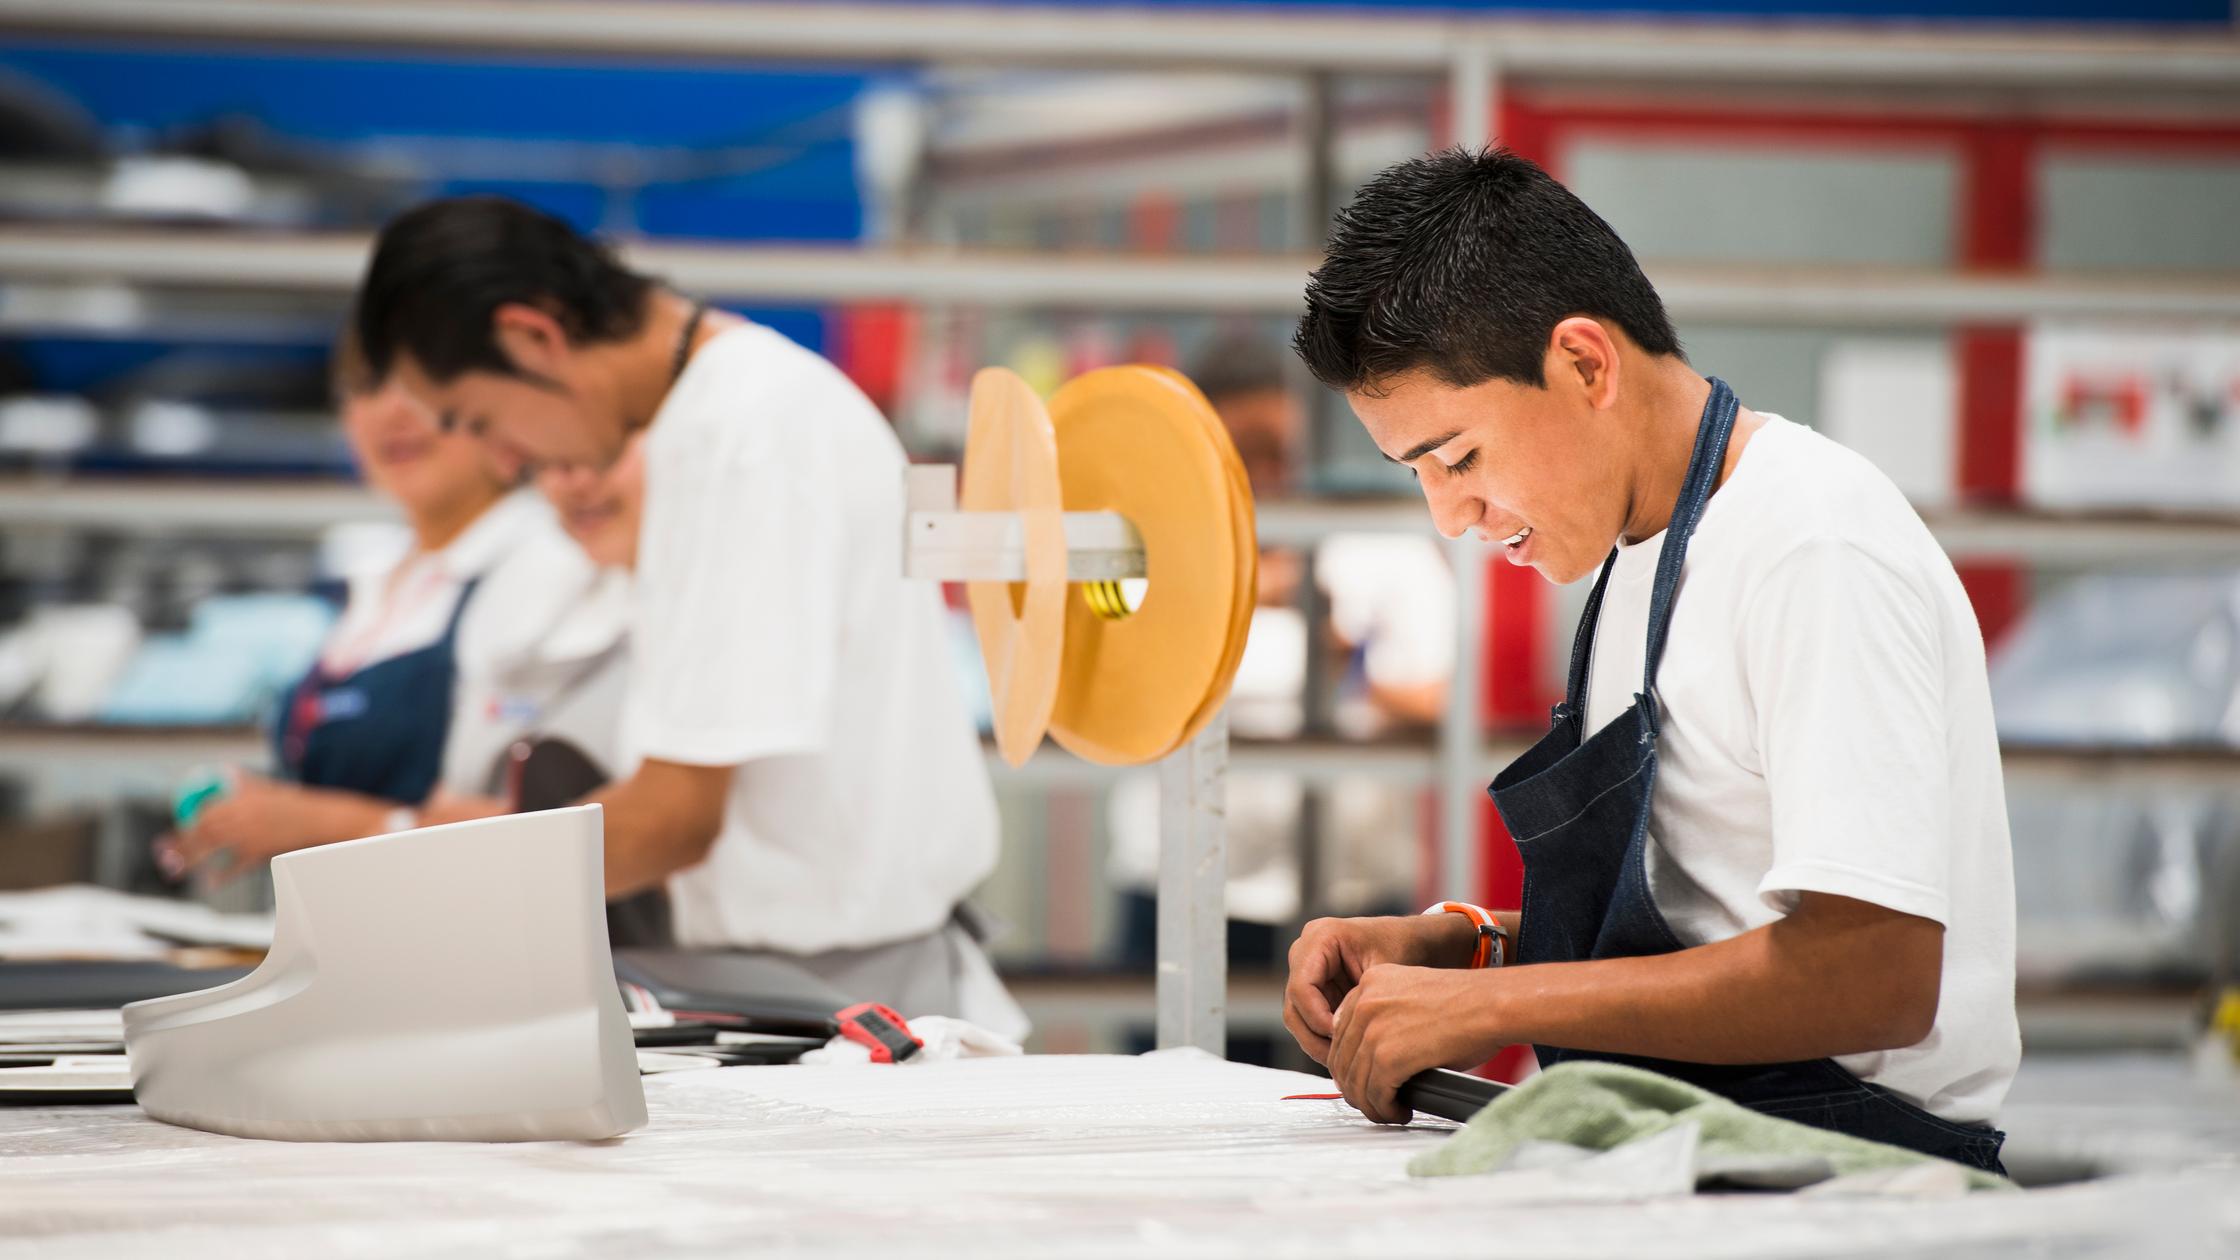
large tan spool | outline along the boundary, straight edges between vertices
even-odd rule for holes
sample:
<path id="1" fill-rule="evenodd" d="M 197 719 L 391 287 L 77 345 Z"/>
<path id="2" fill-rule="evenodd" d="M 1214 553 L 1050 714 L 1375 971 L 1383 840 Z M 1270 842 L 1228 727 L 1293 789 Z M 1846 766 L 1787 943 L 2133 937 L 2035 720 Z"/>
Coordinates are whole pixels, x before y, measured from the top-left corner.
<path id="1" fill-rule="evenodd" d="M 1107 764 L 1139 764 L 1165 756 L 1202 728 L 1225 700 L 1241 654 L 1254 598 L 1256 552 L 1250 495 L 1233 445 L 1206 400 L 1185 378 L 1164 368 L 1129 366 L 1096 370 L 1068 382 L 1049 401 L 1056 432 L 1060 486 L 1065 510 L 1115 512 L 1132 522 L 1144 545 L 1148 587 L 1139 609 L 1118 618 L 1099 611 L 1081 586 L 1068 587 L 1059 688 L 1048 730 L 1061 745 L 1084 759 Z"/>
<path id="2" fill-rule="evenodd" d="M 1067 561 L 1054 430 L 1044 403 L 1024 380 L 1008 369 L 990 368 L 978 372 L 973 380 L 959 506 L 963 511 L 1015 513 L 1023 524 L 1026 578 L 1021 582 L 967 582 L 966 595 L 990 685 L 994 731 L 1000 755 L 1013 767 L 1023 764 L 1043 739 L 1058 692 L 1067 583 Z"/>
<path id="3" fill-rule="evenodd" d="M 1202 415 L 1231 478 L 1232 531 L 1243 543 L 1236 549 L 1241 569 L 1237 575 L 1238 589 L 1243 595 L 1235 601 L 1229 626 L 1226 653 L 1216 675 L 1217 688 L 1208 694 L 1184 731 L 1183 742 L 1196 735 L 1226 701 L 1245 648 L 1258 598 L 1258 548 L 1254 504 L 1247 475 L 1225 425 L 1194 383 L 1177 370 L 1160 368 L 1203 406 Z"/>

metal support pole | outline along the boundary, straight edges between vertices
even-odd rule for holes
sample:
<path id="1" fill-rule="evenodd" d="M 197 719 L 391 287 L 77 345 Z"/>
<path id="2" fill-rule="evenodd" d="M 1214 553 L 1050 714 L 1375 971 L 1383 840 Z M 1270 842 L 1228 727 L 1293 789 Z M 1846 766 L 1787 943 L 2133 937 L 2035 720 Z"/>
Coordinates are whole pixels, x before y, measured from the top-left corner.
<path id="1" fill-rule="evenodd" d="M 1490 556 L 1484 545 L 1467 535 L 1448 544 L 1449 558 L 1454 570 L 1457 605 L 1455 661 L 1437 744 L 1440 839 L 1438 896 L 1476 900 L 1482 895 L 1480 861 L 1479 824 L 1482 783 L 1482 702 L 1486 615 L 1486 566 Z"/>
<path id="2" fill-rule="evenodd" d="M 1157 906 L 1157 1044 L 1160 1049 L 1194 1045 L 1217 1056 L 1225 1055 L 1227 957 L 1225 891 L 1226 880 L 1225 783 L 1228 748 L 1228 726 L 1225 708 L 1193 739 L 1159 763 L 1161 846 Z"/>
<path id="3" fill-rule="evenodd" d="M 1450 118 L 1448 143 L 1475 149 L 1494 141 L 1494 112 L 1497 102 L 1497 69 L 1493 52 L 1486 45 L 1466 40 L 1456 48 L 1451 65 L 1449 83 Z"/>
<path id="4" fill-rule="evenodd" d="M 1296 189 L 1291 245 L 1308 256 L 1318 255 L 1325 246 L 1336 207 L 1338 173 L 1336 161 L 1336 77 L 1326 71 L 1303 76 L 1296 134 L 1301 160 L 1301 182 Z M 1307 394 L 1304 432 L 1299 453 L 1300 482 L 1312 486 L 1341 447 L 1338 429 L 1350 419 L 1342 415 L 1335 393 L 1315 387 Z"/>
<path id="5" fill-rule="evenodd" d="M 1301 97 L 1295 132 L 1301 155 L 1301 182 L 1297 189 L 1292 244 L 1305 251 L 1318 251 L 1325 242 L 1336 206 L 1338 172 L 1336 161 L 1337 94 L 1336 76 L 1326 71 L 1306 75 L 1301 82 Z"/>

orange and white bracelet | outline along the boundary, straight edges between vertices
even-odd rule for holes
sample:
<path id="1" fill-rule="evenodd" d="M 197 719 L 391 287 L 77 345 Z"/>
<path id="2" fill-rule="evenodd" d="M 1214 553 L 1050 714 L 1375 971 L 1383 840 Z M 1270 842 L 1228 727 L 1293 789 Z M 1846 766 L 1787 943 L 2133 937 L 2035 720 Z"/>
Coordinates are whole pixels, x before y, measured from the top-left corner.
<path id="1" fill-rule="evenodd" d="M 1509 934 L 1491 912 L 1475 904 L 1456 901 L 1443 901 L 1426 908 L 1423 915 L 1456 914 L 1468 919 L 1476 928 L 1476 941 L 1469 966 L 1473 969 L 1504 966 L 1507 960 Z"/>

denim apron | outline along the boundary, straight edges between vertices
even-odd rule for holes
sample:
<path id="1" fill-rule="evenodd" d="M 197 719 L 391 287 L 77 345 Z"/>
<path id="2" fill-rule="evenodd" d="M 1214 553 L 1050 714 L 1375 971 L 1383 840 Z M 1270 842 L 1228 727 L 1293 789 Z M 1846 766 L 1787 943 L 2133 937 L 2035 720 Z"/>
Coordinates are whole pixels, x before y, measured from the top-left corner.
<path id="1" fill-rule="evenodd" d="M 426 647 L 391 657 L 344 675 L 331 674 L 318 662 L 291 692 L 274 735 L 279 762 L 287 777 L 303 785 L 348 790 L 412 806 L 423 804 L 438 783 L 453 706 L 458 631 L 479 581 L 467 582 L 440 638 Z"/>
<path id="2" fill-rule="evenodd" d="M 1648 620 L 1644 689 L 1626 712 L 1589 737 L 1582 730 L 1594 636 L 1615 552 L 1593 586 L 1575 639 L 1565 699 L 1553 712 L 1552 731 L 1497 777 L 1488 791 L 1515 841 L 1525 867 L 1517 962 L 1525 964 L 1655 955 L 1684 949 L 1653 901 L 1646 873 L 1647 828 L 1657 767 L 1655 682 L 1688 543 L 1719 477 L 1739 404 L 1731 389 L 1714 377 L 1686 477 L 1660 550 Z M 1943 1120 L 1881 1088 L 1861 1081 L 1831 1059 L 1760 1065 L 1708 1065 L 1535 1046 L 1542 1067 L 1580 1057 L 1627 1063 L 1693 1083 L 1767 1114 L 1914 1150 L 1999 1173 L 2002 1132 Z"/>

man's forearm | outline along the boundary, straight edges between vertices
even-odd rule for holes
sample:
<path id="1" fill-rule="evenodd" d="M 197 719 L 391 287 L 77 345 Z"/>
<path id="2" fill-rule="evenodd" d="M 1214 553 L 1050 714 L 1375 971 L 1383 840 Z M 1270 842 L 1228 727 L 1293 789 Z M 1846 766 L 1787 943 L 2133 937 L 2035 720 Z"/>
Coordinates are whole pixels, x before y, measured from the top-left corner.
<path id="1" fill-rule="evenodd" d="M 1794 916 L 1720 942 L 1664 955 L 1520 966 L 1483 973 L 1469 1017 L 1482 1021 L 1488 1039 L 1707 1063 L 1764 1063 L 1868 1052 L 1915 1044 L 1933 1025 L 1941 966 L 1942 928 L 1932 922 L 1884 912 L 1856 915 L 1839 910 L 1800 925 Z"/>
<path id="2" fill-rule="evenodd" d="M 719 830 L 728 770 L 648 762 L 635 774 L 586 799 L 604 806 L 606 893 L 611 900 L 661 885 L 670 875 L 704 860 Z M 712 785 L 706 776 L 721 776 Z"/>

